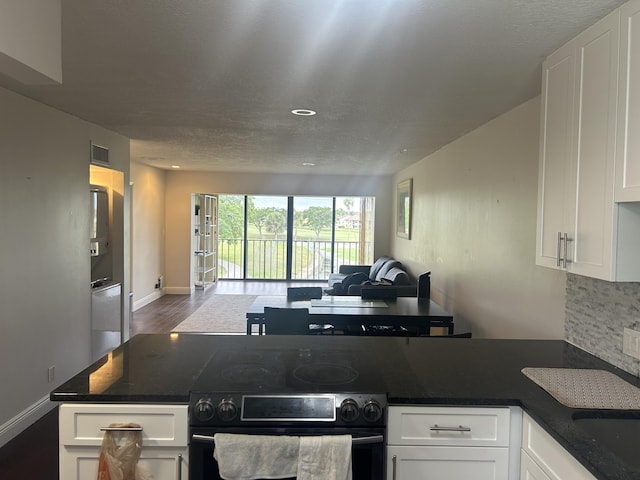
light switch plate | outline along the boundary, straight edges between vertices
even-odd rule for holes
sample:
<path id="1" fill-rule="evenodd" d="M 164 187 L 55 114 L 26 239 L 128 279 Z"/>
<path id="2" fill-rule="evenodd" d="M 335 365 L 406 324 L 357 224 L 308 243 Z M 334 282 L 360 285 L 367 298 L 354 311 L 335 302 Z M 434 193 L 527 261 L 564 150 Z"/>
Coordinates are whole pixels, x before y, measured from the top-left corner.
<path id="1" fill-rule="evenodd" d="M 623 353 L 624 353 L 640 360 L 640 332 L 638 331 L 627 328 L 624 328 L 623 341 Z"/>

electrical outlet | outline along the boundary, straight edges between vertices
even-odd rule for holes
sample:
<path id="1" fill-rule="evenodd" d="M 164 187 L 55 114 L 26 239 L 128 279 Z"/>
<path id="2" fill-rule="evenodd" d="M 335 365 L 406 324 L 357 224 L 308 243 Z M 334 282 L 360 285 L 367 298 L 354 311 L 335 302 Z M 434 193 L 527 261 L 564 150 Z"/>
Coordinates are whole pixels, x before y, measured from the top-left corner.
<path id="1" fill-rule="evenodd" d="M 624 328 L 623 339 L 623 353 L 624 353 L 640 360 L 640 332 L 638 331 L 627 328 Z"/>
<path id="2" fill-rule="evenodd" d="M 54 381 L 55 375 L 55 366 L 50 366 L 48 369 L 47 373 L 48 375 L 48 382 L 50 383 Z"/>

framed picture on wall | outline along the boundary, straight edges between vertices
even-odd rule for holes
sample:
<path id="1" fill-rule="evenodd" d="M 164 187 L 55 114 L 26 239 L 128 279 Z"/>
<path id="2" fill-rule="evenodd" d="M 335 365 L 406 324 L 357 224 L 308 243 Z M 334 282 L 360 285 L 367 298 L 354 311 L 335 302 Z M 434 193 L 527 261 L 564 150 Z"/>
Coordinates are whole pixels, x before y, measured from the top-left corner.
<path id="1" fill-rule="evenodd" d="M 408 239 L 411 239 L 411 226 L 412 194 L 412 179 L 408 179 L 397 184 L 397 213 L 396 217 L 397 227 L 397 236 Z"/>

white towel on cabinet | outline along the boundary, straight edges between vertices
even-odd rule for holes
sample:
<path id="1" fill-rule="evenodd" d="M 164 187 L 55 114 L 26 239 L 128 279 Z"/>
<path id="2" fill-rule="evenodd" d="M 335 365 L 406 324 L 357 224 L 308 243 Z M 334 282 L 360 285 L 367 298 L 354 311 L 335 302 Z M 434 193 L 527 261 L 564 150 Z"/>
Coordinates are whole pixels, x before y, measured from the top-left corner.
<path id="1" fill-rule="evenodd" d="M 299 437 L 293 436 L 218 434 L 214 434 L 214 457 L 218 464 L 220 478 L 227 480 L 280 479 L 294 477 L 298 469 L 300 444 Z"/>
<path id="2" fill-rule="evenodd" d="M 348 435 L 318 436 L 300 437 L 300 445 L 297 475 L 297 480 L 352 480 L 352 437 Z"/>

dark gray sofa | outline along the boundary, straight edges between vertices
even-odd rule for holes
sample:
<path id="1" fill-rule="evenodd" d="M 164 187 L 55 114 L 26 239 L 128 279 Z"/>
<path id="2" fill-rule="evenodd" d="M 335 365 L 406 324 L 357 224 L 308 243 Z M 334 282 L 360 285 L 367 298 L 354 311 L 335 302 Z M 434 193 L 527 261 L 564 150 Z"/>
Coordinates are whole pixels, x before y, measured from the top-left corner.
<path id="1" fill-rule="evenodd" d="M 361 296 L 362 286 L 381 288 L 392 286 L 397 290 L 398 296 L 411 297 L 417 295 L 417 283 L 409 274 L 400 262 L 388 256 L 382 256 L 371 265 L 340 265 L 338 273 L 329 274 L 329 288 L 324 290 L 327 295 L 354 295 Z"/>

